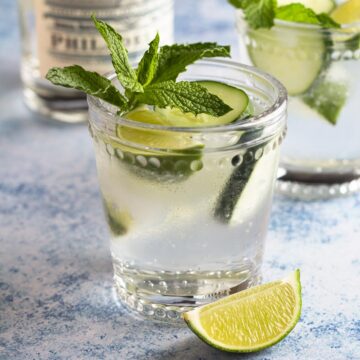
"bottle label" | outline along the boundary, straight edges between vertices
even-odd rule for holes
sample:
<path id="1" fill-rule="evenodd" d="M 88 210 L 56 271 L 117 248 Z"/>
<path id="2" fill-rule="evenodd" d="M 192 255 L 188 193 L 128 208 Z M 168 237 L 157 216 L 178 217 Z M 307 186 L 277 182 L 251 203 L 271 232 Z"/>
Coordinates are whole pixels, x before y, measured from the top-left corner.
<path id="1" fill-rule="evenodd" d="M 40 75 L 44 77 L 50 67 L 60 67 L 78 64 L 89 70 L 104 73 L 112 69 L 109 52 L 103 39 L 96 29 L 90 17 L 94 13 L 98 18 L 107 22 L 117 30 L 123 37 L 125 45 L 129 52 L 130 60 L 134 61 L 138 59 L 148 47 L 148 43 L 154 38 L 157 30 L 160 34 L 162 43 L 173 43 L 173 0 L 35 0 L 35 7 L 37 42 Z"/>

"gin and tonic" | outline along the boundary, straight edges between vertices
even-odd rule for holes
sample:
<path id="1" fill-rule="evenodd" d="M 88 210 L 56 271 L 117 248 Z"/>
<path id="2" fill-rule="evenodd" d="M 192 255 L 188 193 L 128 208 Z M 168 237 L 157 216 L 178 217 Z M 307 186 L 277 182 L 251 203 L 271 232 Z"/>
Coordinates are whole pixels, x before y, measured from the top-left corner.
<path id="1" fill-rule="evenodd" d="M 277 80 L 262 72 L 229 60 L 207 60 L 191 65 L 181 79 L 217 85 L 218 95 L 235 108 L 237 103 L 242 101 L 240 88 L 245 91 L 251 100 L 243 119 L 228 124 L 215 126 L 180 126 L 175 112 L 158 109 L 159 115 L 168 117 L 173 126 L 163 126 L 150 119 L 140 119 L 150 115 L 146 108 L 124 118 L 118 117 L 111 106 L 90 96 L 90 130 L 94 140 L 99 180 L 107 222 L 111 235 L 111 249 L 117 293 L 122 301 L 137 312 L 155 319 L 176 320 L 183 311 L 255 284 L 259 279 L 260 270 L 279 155 L 279 147 L 284 134 L 287 102 L 285 89 Z"/>
<path id="2" fill-rule="evenodd" d="M 324 198 L 351 193 L 360 189 L 360 145 L 359 138 L 360 124 L 358 120 L 360 91 L 360 22 L 344 24 L 339 28 L 323 28 L 317 25 L 291 22 L 275 19 L 275 25 L 270 29 L 252 29 L 247 23 L 242 12 L 237 11 L 237 23 L 241 38 L 241 61 L 258 67 L 278 78 L 286 87 L 290 96 L 289 103 L 289 128 L 288 135 L 283 147 L 280 165 L 282 171 L 278 187 L 281 192 L 294 197 L 307 199 Z M 322 4 L 326 7 L 319 11 L 326 11 L 328 0 L 316 3 L 308 2 L 313 6 Z"/>

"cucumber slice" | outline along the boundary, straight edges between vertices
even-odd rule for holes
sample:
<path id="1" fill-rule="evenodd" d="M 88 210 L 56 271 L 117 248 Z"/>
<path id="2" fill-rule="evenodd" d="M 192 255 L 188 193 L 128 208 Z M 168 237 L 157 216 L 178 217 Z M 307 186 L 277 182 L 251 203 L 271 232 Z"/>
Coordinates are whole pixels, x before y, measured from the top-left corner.
<path id="1" fill-rule="evenodd" d="M 132 216 L 128 212 L 124 211 L 120 211 L 114 204 L 103 199 L 103 206 L 105 215 L 109 229 L 114 236 L 125 235 L 128 231 L 133 221 Z"/>
<path id="2" fill-rule="evenodd" d="M 348 87 L 345 79 L 338 78 L 340 76 L 332 77 L 332 67 L 321 76 L 317 80 L 308 92 L 301 97 L 302 101 L 317 112 L 327 121 L 332 125 L 336 125 L 337 121 L 342 109 L 346 102 L 348 95 Z"/>
<path id="3" fill-rule="evenodd" d="M 229 223 L 231 220 L 239 202 L 241 202 L 240 198 L 245 191 L 258 161 L 252 156 L 252 152 L 256 153 L 256 151 L 264 145 L 262 144 L 247 151 L 244 156 L 244 161 L 239 165 L 235 169 L 230 176 L 218 198 L 215 206 L 214 217 L 219 221 L 223 223 Z M 256 194 L 256 189 L 255 192 L 253 196 Z M 236 159 L 232 160 L 236 162 Z"/>
<path id="4" fill-rule="evenodd" d="M 355 51 L 354 52 L 359 49 L 360 49 L 360 34 L 359 34 L 352 36 L 352 37 L 345 41 L 345 48 L 351 51 Z M 355 58 L 355 53 L 354 56 Z"/>
<path id="5" fill-rule="evenodd" d="M 209 81 L 198 81 L 198 83 L 207 89 L 211 93 L 217 96 L 230 106 L 233 110 L 226 114 L 220 117 L 217 117 L 206 114 L 195 115 L 191 113 L 184 113 L 180 110 L 175 108 L 160 108 L 156 107 L 155 111 L 163 116 L 173 126 L 186 127 L 209 126 L 224 125 L 232 122 L 240 118 L 241 115 L 248 109 L 249 101 L 248 95 L 242 90 L 224 83 Z"/>
<path id="6" fill-rule="evenodd" d="M 287 5 L 294 3 L 299 3 L 303 5 L 308 8 L 312 9 L 316 14 L 325 13 L 330 13 L 336 6 L 336 4 L 334 0 L 278 0 L 277 3 L 278 7 L 284 6 Z"/>
<path id="7" fill-rule="evenodd" d="M 269 30 L 265 29 L 249 30 L 248 35 L 250 39 L 247 46 L 249 55 L 253 64 L 277 78 L 285 85 L 289 94 L 293 96 L 299 95 L 307 91 L 312 85 L 320 73 L 326 65 L 327 59 L 325 42 L 322 36 L 313 32 L 299 31 L 288 29 L 285 31 L 281 28 L 275 27 Z"/>

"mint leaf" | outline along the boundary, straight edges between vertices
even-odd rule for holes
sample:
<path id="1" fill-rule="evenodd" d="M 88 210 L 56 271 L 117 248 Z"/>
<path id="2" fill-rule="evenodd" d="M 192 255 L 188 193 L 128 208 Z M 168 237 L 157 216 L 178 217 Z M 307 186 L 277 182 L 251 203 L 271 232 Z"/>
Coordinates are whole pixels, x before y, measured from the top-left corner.
<path id="1" fill-rule="evenodd" d="M 276 11 L 276 18 L 283 20 L 296 22 L 303 23 L 315 24 L 319 24 L 319 21 L 315 12 L 311 8 L 307 8 L 303 5 L 299 3 L 295 3 L 279 7 Z"/>
<path id="2" fill-rule="evenodd" d="M 327 14 L 326 13 L 322 13 L 317 15 L 318 21 L 319 19 L 319 24 L 324 28 L 338 28 L 342 27 Z"/>
<path id="3" fill-rule="evenodd" d="M 276 18 L 283 20 L 296 22 L 300 23 L 304 23 L 313 24 L 321 26 L 325 28 L 335 28 L 341 26 L 333 20 L 325 13 L 317 14 L 311 9 L 306 7 L 299 3 L 295 3 L 279 7 L 276 11 Z"/>
<path id="4" fill-rule="evenodd" d="M 54 84 L 76 89 L 85 92 L 85 93 L 101 99 L 119 108 L 123 111 L 127 110 L 127 99 L 112 85 L 111 81 L 95 72 L 87 71 L 78 65 L 75 65 L 63 68 L 53 68 L 48 71 L 46 78 Z"/>
<path id="5" fill-rule="evenodd" d="M 171 80 L 175 80 L 180 73 L 186 71 L 187 66 L 202 58 L 208 58 L 220 56 L 223 57 L 230 57 L 230 46 L 221 46 L 215 43 L 193 43 L 195 44 L 181 45 L 163 46 L 160 50 L 158 66 L 155 74 L 152 83 L 157 83 Z"/>
<path id="6" fill-rule="evenodd" d="M 228 0 L 228 2 L 232 5 L 237 8 L 242 9 L 246 8 L 250 3 L 254 1 L 255 0 Z"/>
<path id="7" fill-rule="evenodd" d="M 247 5 L 244 8 L 245 17 L 251 27 L 255 29 L 262 28 L 271 28 L 274 24 L 275 11 L 277 4 L 276 0 L 254 0 L 246 3 L 243 5 Z"/>
<path id="8" fill-rule="evenodd" d="M 140 62 L 137 69 L 137 78 L 140 83 L 145 86 L 151 82 L 154 77 L 157 68 L 158 60 L 158 51 L 160 38 L 158 33 L 153 41 L 149 45 L 149 49 L 145 53 Z"/>
<path id="9" fill-rule="evenodd" d="M 141 103 L 158 106 L 161 108 L 170 107 L 178 108 L 186 113 L 190 112 L 196 115 L 202 113 L 208 114 L 214 116 L 222 116 L 233 109 L 227 105 L 218 97 L 210 93 L 203 87 L 197 83 L 193 82 L 175 82 L 170 80 L 165 82 L 150 85 L 145 88 L 144 93 L 140 93 L 136 95 L 136 99 Z"/>
<path id="10" fill-rule="evenodd" d="M 93 14 L 92 19 L 96 27 L 106 42 L 111 54 L 112 62 L 118 78 L 123 87 L 133 92 L 142 92 L 143 88 L 141 84 L 137 81 L 137 77 L 135 71 L 130 65 L 128 57 L 128 53 L 123 43 L 121 35 L 116 32 L 111 26 L 106 23 L 102 21 L 97 20 Z"/>

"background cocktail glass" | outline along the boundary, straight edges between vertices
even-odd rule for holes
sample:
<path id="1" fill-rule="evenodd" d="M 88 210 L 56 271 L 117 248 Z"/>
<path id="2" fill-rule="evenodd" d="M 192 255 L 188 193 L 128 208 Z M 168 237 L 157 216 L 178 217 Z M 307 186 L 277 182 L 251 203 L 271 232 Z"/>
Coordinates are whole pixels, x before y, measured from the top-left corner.
<path id="1" fill-rule="evenodd" d="M 116 289 L 121 300 L 137 312 L 155 319 L 176 320 L 182 311 L 250 286 L 258 281 L 278 162 L 279 148 L 285 130 L 287 98 L 285 89 L 277 80 L 259 70 L 228 60 L 208 60 L 191 65 L 181 79 L 219 81 L 244 89 L 252 101 L 254 114 L 243 121 L 222 126 L 185 128 L 169 127 L 136 122 L 115 116 L 117 110 L 95 98 L 89 97 L 90 115 L 90 131 L 94 140 L 97 168 L 106 217 L 111 236 L 111 249 Z M 115 76 L 111 77 L 116 84 Z"/>
<path id="2" fill-rule="evenodd" d="M 296 198 L 308 199 L 325 198 L 351 193 L 360 189 L 360 143 L 359 139 L 360 127 L 358 116 L 360 109 L 360 23 L 344 25 L 339 29 L 323 29 L 315 25 L 297 23 L 275 20 L 275 26 L 270 29 L 253 29 L 248 26 L 241 11 L 237 11 L 237 26 L 241 37 L 240 46 L 241 61 L 258 67 L 278 78 L 287 88 L 289 95 L 288 135 L 282 149 L 280 164 L 281 171 L 278 186 L 280 192 Z"/>

